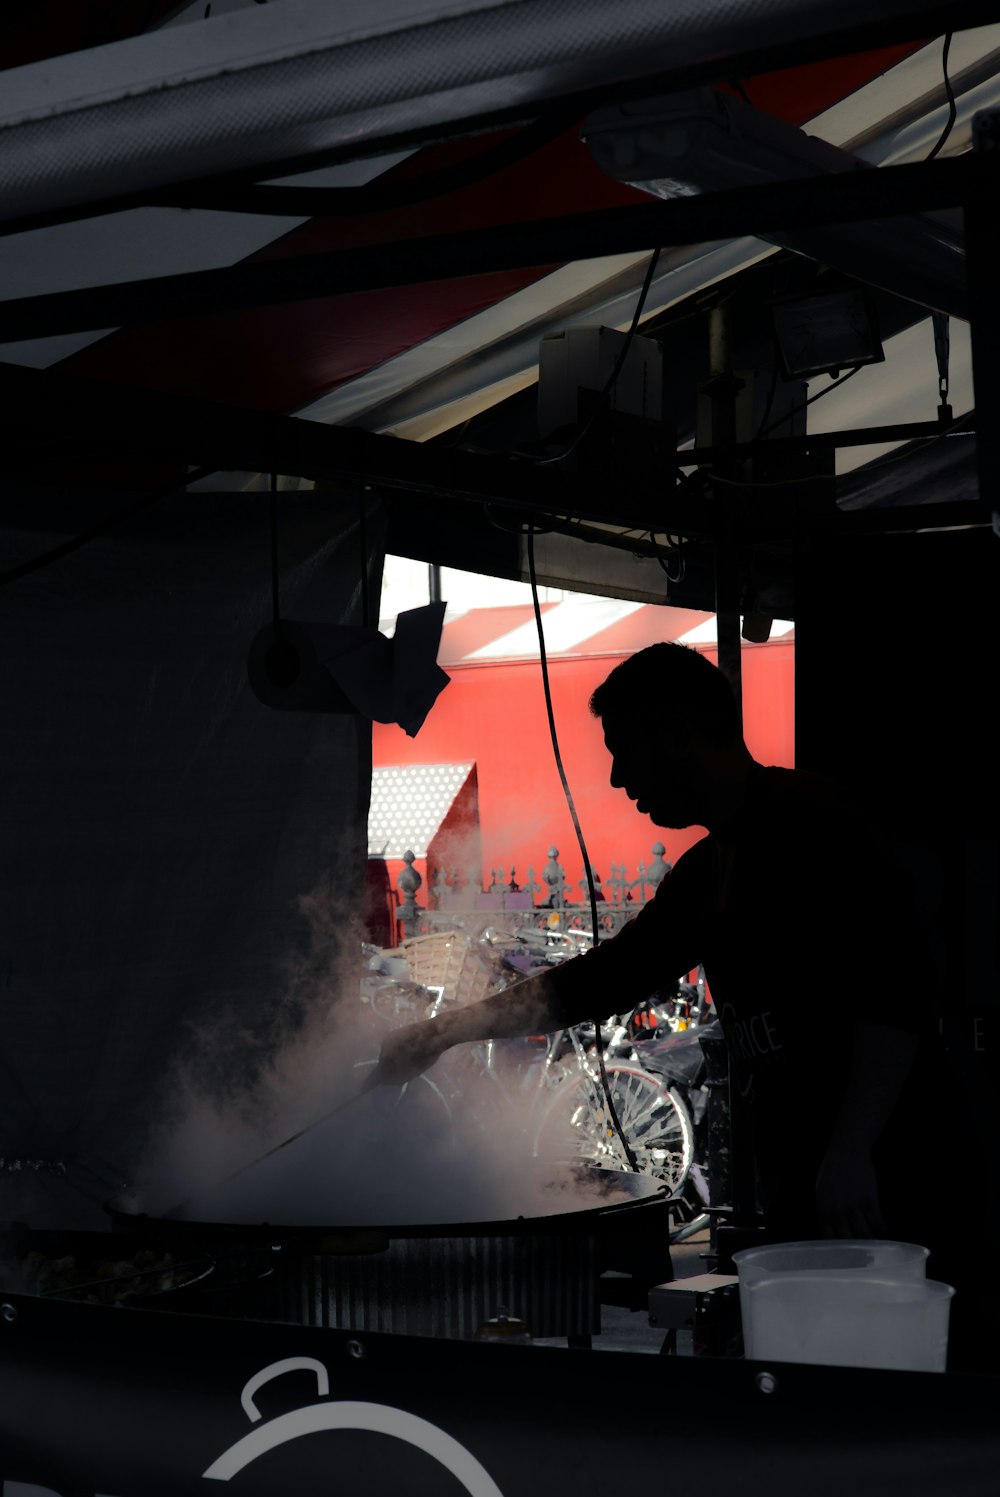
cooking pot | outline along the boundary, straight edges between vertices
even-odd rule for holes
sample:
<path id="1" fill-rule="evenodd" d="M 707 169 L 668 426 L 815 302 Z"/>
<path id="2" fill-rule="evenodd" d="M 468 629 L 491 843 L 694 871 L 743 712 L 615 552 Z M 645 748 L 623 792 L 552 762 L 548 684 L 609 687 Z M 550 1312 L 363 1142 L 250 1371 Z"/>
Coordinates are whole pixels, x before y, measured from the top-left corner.
<path id="1" fill-rule="evenodd" d="M 544 1190 L 552 1171 L 535 1174 L 525 1195 L 535 1206 L 529 1213 L 514 1212 L 511 1202 L 505 1215 L 477 1209 L 463 1216 L 454 1204 L 443 1209 L 428 1197 L 421 1212 L 408 1211 L 405 1218 L 395 1220 L 384 1210 L 376 1220 L 360 1221 L 348 1206 L 339 1222 L 307 1222 L 290 1215 L 288 1209 L 269 1212 L 267 1219 L 245 1211 L 239 1215 L 215 1211 L 208 1193 L 185 1204 L 184 1215 L 153 1216 L 141 1210 L 141 1197 L 128 1191 L 105 1203 L 115 1230 L 180 1242 L 238 1239 L 248 1243 L 285 1244 L 316 1252 L 377 1252 L 380 1244 L 397 1237 L 493 1236 L 588 1232 L 625 1225 L 641 1209 L 644 1226 L 654 1230 L 654 1217 L 668 1223 L 667 1184 L 644 1174 L 579 1163 L 569 1167 Z M 448 1172 L 442 1170 L 442 1199 L 450 1196 Z M 364 1196 L 364 1176 L 359 1170 L 359 1195 Z"/>

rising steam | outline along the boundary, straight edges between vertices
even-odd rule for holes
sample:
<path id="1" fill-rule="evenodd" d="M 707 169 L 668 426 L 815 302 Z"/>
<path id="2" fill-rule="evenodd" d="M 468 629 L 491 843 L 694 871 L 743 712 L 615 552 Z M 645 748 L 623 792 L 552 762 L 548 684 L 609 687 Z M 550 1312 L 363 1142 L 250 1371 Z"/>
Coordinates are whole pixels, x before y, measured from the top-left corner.
<path id="1" fill-rule="evenodd" d="M 264 1060 L 259 1033 L 249 1037 L 237 1018 L 192 1033 L 189 1051 L 173 1078 L 171 1103 L 143 1161 L 130 1206 L 155 1217 L 170 1212 L 187 1219 L 248 1224 L 354 1226 L 486 1221 L 575 1209 L 594 1202 L 560 1161 L 535 1158 L 537 1070 L 509 1064 L 511 1054 L 530 1055 L 531 1042 L 504 1049 L 509 1071 L 500 1084 L 483 1064 L 483 1048 L 460 1046 L 405 1090 L 380 1087 L 360 1096 L 362 1083 L 376 1060 L 381 1039 L 392 1023 L 422 1017 L 422 1007 L 386 1018 L 361 1001 L 357 930 L 322 890 L 301 901 L 310 931 L 308 951 L 287 972 L 286 987 L 269 1027 L 270 1049 Z"/>

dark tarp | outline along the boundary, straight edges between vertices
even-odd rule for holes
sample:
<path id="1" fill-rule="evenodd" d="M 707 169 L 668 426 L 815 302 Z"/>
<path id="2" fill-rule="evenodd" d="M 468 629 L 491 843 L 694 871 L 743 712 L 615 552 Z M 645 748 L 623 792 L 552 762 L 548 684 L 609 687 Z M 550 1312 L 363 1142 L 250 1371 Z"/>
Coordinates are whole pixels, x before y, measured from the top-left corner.
<path id="1" fill-rule="evenodd" d="M 196 1026 L 227 1036 L 210 1083 L 221 1089 L 249 1076 L 326 980 L 343 954 L 350 963 L 359 945 L 371 763 L 370 723 L 355 716 L 282 712 L 262 706 L 247 686 L 246 649 L 271 614 L 270 513 L 266 493 L 174 495 L 66 558 L 0 590 L 4 627 L 2 662 L 3 827 L 0 1101 L 0 1217 L 90 1225 L 104 1188 L 89 1171 L 126 1177 L 159 1108 L 175 1059 L 195 1043 Z M 280 494 L 281 613 L 331 623 L 360 623 L 362 590 L 357 496 Z M 2 570 L 39 553 L 98 519 L 82 497 L 8 493 Z M 381 524 L 368 514 L 369 585 L 376 615 L 382 553 Z"/>
<path id="2" fill-rule="evenodd" d="M 932 439 L 899 449 L 838 479 L 838 503 L 843 510 L 865 510 L 924 504 L 973 503 L 980 497 L 975 435 L 960 433 L 943 439 Z"/>

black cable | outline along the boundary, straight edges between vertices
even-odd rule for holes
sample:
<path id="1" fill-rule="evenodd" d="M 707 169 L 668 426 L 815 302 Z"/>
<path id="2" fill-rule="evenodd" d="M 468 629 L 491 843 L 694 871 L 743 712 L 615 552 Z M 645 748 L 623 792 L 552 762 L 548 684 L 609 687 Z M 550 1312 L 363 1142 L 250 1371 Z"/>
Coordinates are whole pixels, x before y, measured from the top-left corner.
<path id="1" fill-rule="evenodd" d="M 359 544 L 361 560 L 361 600 L 362 626 L 367 628 L 369 624 L 368 550 L 367 545 L 366 511 L 366 489 L 363 481 L 360 490 L 359 515 Z"/>
<path id="2" fill-rule="evenodd" d="M 780 418 L 758 432 L 753 441 L 759 441 L 784 424 L 794 416 L 831 392 L 856 375 L 865 365 L 860 364 L 855 366 L 842 376 L 807 399 L 783 414 Z"/>
<path id="3" fill-rule="evenodd" d="M 763 414 L 757 430 L 752 439 L 754 445 L 761 441 L 766 432 L 771 429 L 767 425 L 773 406 L 776 393 L 779 375 L 778 366 L 776 362 L 773 367 L 771 380 Z M 781 425 L 789 418 L 786 416 L 776 425 Z"/>
<path id="4" fill-rule="evenodd" d="M 277 474 L 272 472 L 270 476 L 270 496 L 271 542 L 273 623 L 275 638 L 280 641 L 279 579 L 278 550 Z"/>
<path id="5" fill-rule="evenodd" d="M 660 253 L 659 248 L 654 251 L 649 263 L 631 323 L 610 376 L 598 396 L 589 416 L 568 447 L 561 453 L 543 458 L 530 458 L 537 466 L 544 466 L 563 461 L 573 452 L 586 435 L 603 409 L 604 403 L 617 382 L 633 340 L 647 297 Z"/>
<path id="6" fill-rule="evenodd" d="M 656 558 L 669 583 L 677 585 L 684 581 L 686 573 L 686 558 L 684 549 L 685 543 L 684 537 L 678 536 L 677 554 L 678 566 L 677 575 L 673 574 L 666 560 L 657 551 Z M 655 545 L 655 533 L 650 532 L 650 539 Z M 666 537 L 669 543 L 669 534 L 665 533 Z"/>
<path id="7" fill-rule="evenodd" d="M 939 139 L 927 157 L 927 162 L 935 159 L 947 141 L 955 124 L 957 116 L 957 106 L 954 92 L 949 73 L 948 60 L 952 41 L 953 33 L 949 32 L 945 35 L 942 57 L 942 65 L 945 89 L 948 101 L 949 109 L 948 119 Z"/>
<path id="8" fill-rule="evenodd" d="M 754 443 L 758 442 L 803 410 L 828 394 L 856 375 L 865 365 L 856 365 L 845 374 L 798 405 L 794 407 L 768 426 L 760 430 L 753 439 Z M 711 482 L 725 484 L 731 487 L 745 490 L 778 488 L 796 485 L 804 481 L 800 478 L 774 481 L 755 482 L 747 480 L 734 480 L 723 477 L 703 468 L 698 468 L 697 473 L 706 475 Z M 690 482 L 696 475 L 685 475 L 678 470 L 678 477 L 681 481 Z M 936 436 L 928 440 L 937 440 Z"/>
<path id="9" fill-rule="evenodd" d="M 541 534 L 566 533 L 575 528 L 577 523 L 571 514 L 561 518 L 552 518 L 551 524 L 540 524 L 533 514 L 525 520 L 523 508 L 503 504 L 499 501 L 486 501 L 483 506 L 483 512 L 488 521 L 496 528 L 505 532 L 524 535 L 527 527 L 532 527 L 535 532 Z M 506 509 L 515 510 L 509 521 L 502 520 L 500 512 Z"/>
<path id="10" fill-rule="evenodd" d="M 180 481 L 145 495 L 139 500 L 79 535 L 68 540 L 30 560 L 16 565 L 0 574 L 0 586 L 7 585 L 46 567 L 73 553 L 111 529 L 171 494 L 217 471 L 209 466 L 189 473 Z"/>
<path id="11" fill-rule="evenodd" d="M 581 826 L 564 767 L 559 746 L 552 702 L 546 649 L 538 593 L 534 554 L 534 529 L 529 525 L 527 533 L 527 548 L 529 575 L 538 640 L 544 694 L 550 734 L 556 765 L 571 816 L 584 865 L 590 903 L 594 947 L 599 943 L 599 929 L 595 881 Z M 604 1057 L 600 1018 L 594 1020 L 596 1046 L 602 1085 L 610 1116 L 623 1148 L 630 1169 L 639 1173 L 639 1166 L 625 1136 L 612 1099 Z"/>

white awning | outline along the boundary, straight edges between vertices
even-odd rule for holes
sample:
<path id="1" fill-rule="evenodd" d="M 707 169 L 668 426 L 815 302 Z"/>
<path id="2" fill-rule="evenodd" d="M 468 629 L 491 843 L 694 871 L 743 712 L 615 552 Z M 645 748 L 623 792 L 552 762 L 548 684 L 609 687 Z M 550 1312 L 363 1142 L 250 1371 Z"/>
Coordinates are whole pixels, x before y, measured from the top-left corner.
<path id="1" fill-rule="evenodd" d="M 381 767 L 373 769 L 368 829 L 368 849 L 370 857 L 402 858 L 409 851 L 419 858 L 425 857 L 432 841 L 473 769 L 472 761 L 463 763 Z"/>

